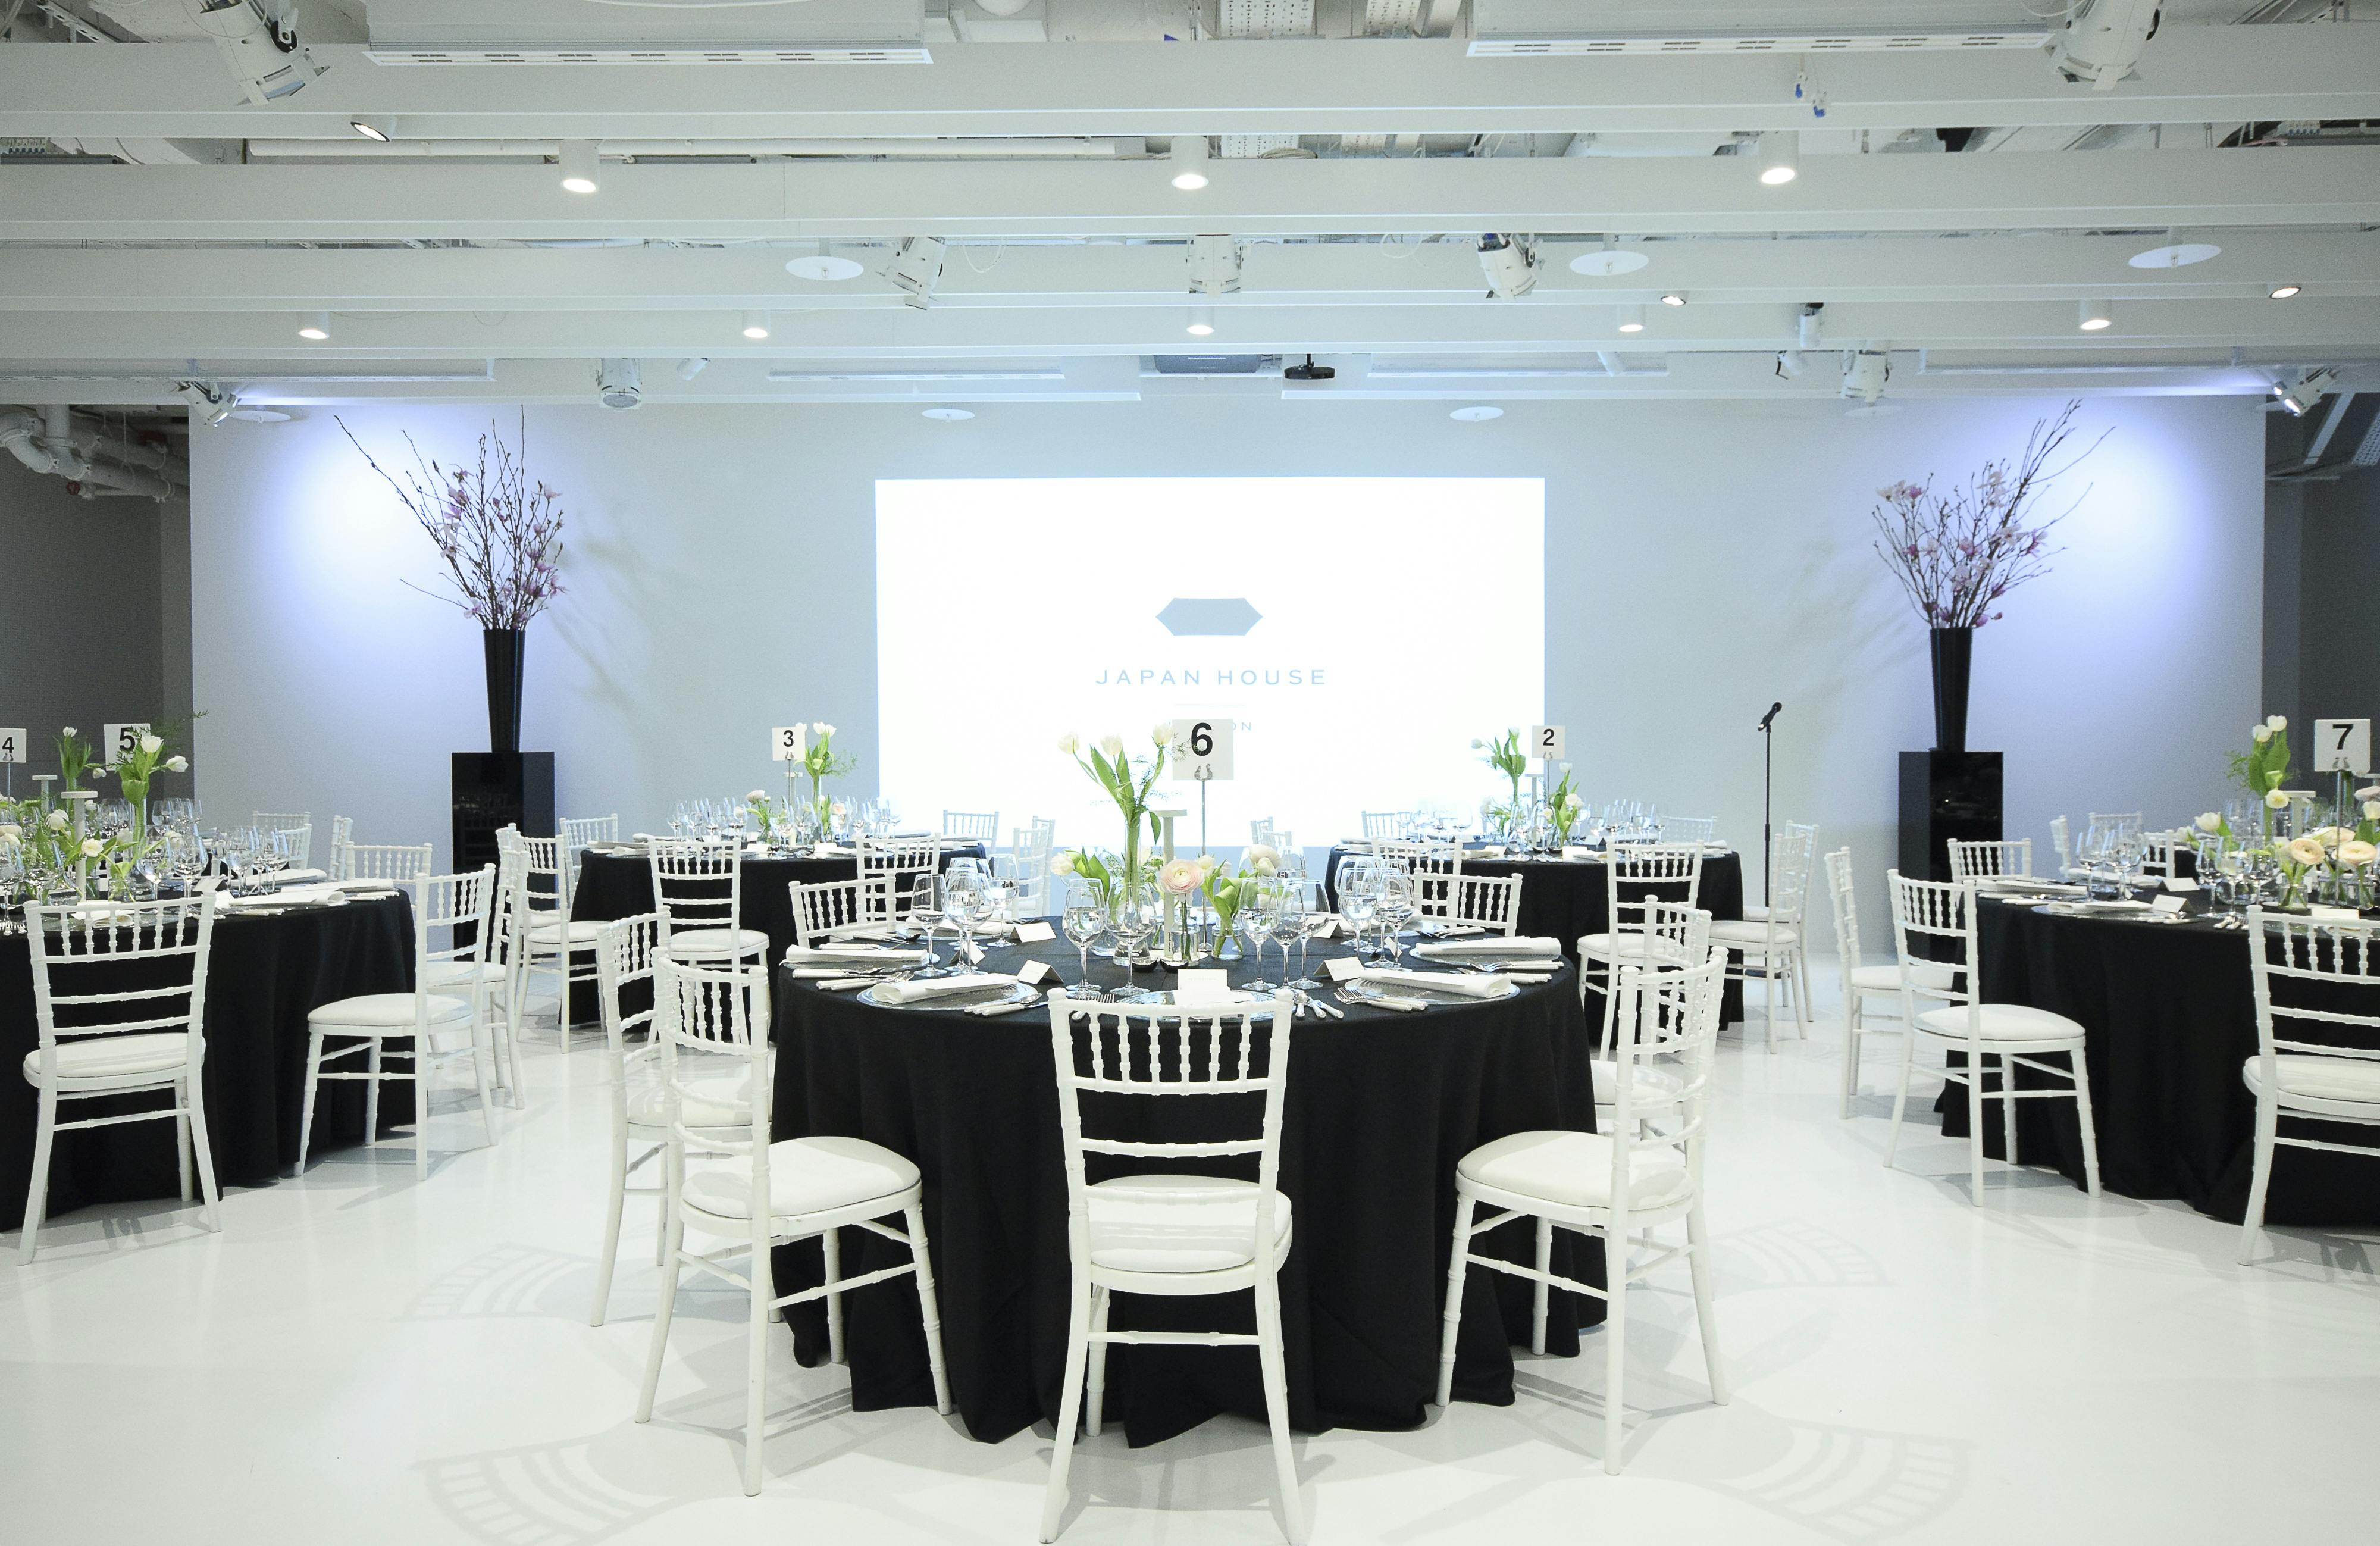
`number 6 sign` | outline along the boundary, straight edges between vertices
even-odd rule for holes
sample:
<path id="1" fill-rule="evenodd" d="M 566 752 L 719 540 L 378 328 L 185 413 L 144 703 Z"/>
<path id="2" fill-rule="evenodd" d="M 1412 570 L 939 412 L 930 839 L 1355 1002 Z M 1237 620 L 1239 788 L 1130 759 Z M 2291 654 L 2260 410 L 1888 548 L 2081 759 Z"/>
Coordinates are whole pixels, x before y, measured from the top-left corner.
<path id="1" fill-rule="evenodd" d="M 1233 775 L 1233 721 L 1225 715 L 1212 718 L 1183 719 L 1172 722 L 1168 756 L 1171 773 L 1177 777 L 1208 782 L 1231 780 Z"/>

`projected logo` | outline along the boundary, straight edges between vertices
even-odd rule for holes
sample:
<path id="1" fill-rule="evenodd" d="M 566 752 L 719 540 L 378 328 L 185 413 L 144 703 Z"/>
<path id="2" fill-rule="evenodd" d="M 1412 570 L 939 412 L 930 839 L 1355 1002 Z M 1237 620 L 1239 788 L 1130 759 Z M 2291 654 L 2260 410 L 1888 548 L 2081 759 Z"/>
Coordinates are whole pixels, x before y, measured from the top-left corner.
<path id="1" fill-rule="evenodd" d="M 1173 637 L 1245 637 L 1262 616 L 1245 598 L 1174 598 L 1155 615 Z"/>

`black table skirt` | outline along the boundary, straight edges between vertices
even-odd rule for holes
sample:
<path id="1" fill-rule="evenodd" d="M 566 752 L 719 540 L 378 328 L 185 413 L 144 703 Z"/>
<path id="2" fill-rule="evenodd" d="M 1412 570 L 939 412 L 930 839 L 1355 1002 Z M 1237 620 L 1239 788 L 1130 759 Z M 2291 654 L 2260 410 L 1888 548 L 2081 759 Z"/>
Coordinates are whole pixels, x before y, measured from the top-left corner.
<path id="1" fill-rule="evenodd" d="M 1559 940 L 1566 955 L 1576 960 L 1578 939 L 1609 929 L 1609 887 L 1604 866 L 1592 862 L 1464 858 L 1463 872 L 1500 877 L 1524 875 L 1516 928 L 1520 934 Z M 1696 903 L 1718 919 L 1741 919 L 1744 912 L 1743 875 L 1740 855 L 1729 851 L 1704 859 Z M 1743 1019 L 1743 985 L 1730 980 L 1722 1002 L 1722 1024 L 1734 1025 Z M 1325 899 L 1336 908 L 1335 877 L 1347 850 L 1336 846 L 1330 851 L 1324 873 Z"/>
<path id="2" fill-rule="evenodd" d="M 2023 1004 L 2066 1016 L 2084 1027 L 2102 1187 L 2131 1198 L 2180 1199 L 2215 1218 L 2237 1223 L 2243 1216 L 2252 1171 L 2254 1102 L 2240 1076 L 2258 1046 L 2247 938 L 2200 925 L 2164 925 L 2041 914 L 2029 905 L 1985 900 L 1978 908 L 1982 992 L 1986 1002 Z M 2276 1160 L 2266 1220 L 2274 1224 L 2349 1227 L 2380 1224 L 2380 1160 L 2283 1148 Z M 2019 1160 L 2029 1166 L 2051 1164 L 2082 1186 L 2084 1175 L 2076 1107 L 2070 1101 L 2023 1101 L 2019 1105 Z M 1946 1136 L 1967 1136 L 1967 1095 L 1951 1085 L 1937 1102 Z M 1999 1103 L 1985 1102 L 1985 1154 L 2003 1159 Z M 2321 1135 L 2370 1143 L 2370 1137 L 2344 1129 Z M 2062 1082 L 2024 1075 L 2019 1088 Z"/>
<path id="3" fill-rule="evenodd" d="M 337 906 L 300 906 L 278 916 L 221 917 L 212 935 L 204 1021 L 207 1053 L 201 1082 L 217 1180 L 221 1187 L 266 1186 L 297 1162 L 303 1104 L 309 1012 L 322 1004 L 356 994 L 410 991 L 413 980 L 411 901 L 400 895 Z M 179 1196 L 175 1123 L 161 1120 L 58 1135 L 53 1149 L 45 1217 L 55 1220 L 89 1204 Z M 38 1097 L 22 1074 L 22 1059 L 39 1047 L 28 941 L 17 935 L 0 943 L 0 1230 L 22 1224 L 38 1117 Z M 312 1139 L 315 1153 L 362 1141 L 366 1088 L 360 1083 L 335 1080 L 321 1090 Z M 67 1120 L 162 1106 L 164 1098 L 152 1093 L 68 1104 Z M 391 1083 L 382 1090 L 382 1131 L 412 1122 L 412 1087 Z"/>
<path id="4" fill-rule="evenodd" d="M 1294 1246 L 1281 1273 L 1292 1423 L 1302 1430 L 1418 1426 L 1435 1386 L 1458 1158 L 1477 1145 L 1519 1130 L 1592 1127 L 1591 1041 L 1572 974 L 1507 1001 L 1408 1015 L 1350 1008 L 1347 1019 L 1294 1022 L 1279 1184 L 1293 1203 Z M 919 1163 L 954 1405 L 972 1436 L 993 1443 L 1056 1414 L 1063 1369 L 1069 1272 L 1065 1197 L 1048 1017 L 1038 1012 L 990 1019 L 957 1014 L 876 1009 L 780 974 L 775 1006 L 774 1134 L 866 1137 Z M 1128 1346 L 1111 1352 L 1108 1407 L 1136 1446 L 1167 1438 L 1225 1410 L 1261 1418 L 1262 1396 L 1254 1350 Z M 904 1282 L 845 1298 L 846 1346 L 857 1408 L 931 1403 L 915 1293 Z M 1455 1390 L 1464 1399 L 1508 1405 L 1512 1398 L 1512 1345 L 1528 1340 L 1531 1294 L 1525 1281 L 1476 1271 L 1468 1275 Z M 1121 1296 L 1114 1323 L 1144 1329 L 1254 1329 L 1250 1296 L 1177 1300 Z M 1548 1349 L 1575 1354 L 1579 1326 L 1601 1321 L 1601 1301 L 1556 1293 Z M 846 1275 L 896 1263 L 898 1247 L 847 1230 L 841 1248 Z M 778 1292 L 820 1281 L 819 1249 L 814 1242 L 778 1251 Z M 1600 1284 L 1601 1248 L 1562 1234 L 1556 1269 Z M 825 1357 L 823 1309 L 814 1303 L 789 1311 L 805 1363 Z M 1517 1222 L 1482 1239 L 1478 1248 L 1526 1261 L 1534 1251 L 1532 1225 Z M 1062 942 L 1023 948 L 1075 979 L 1076 953 Z M 1014 969 L 1014 947 L 989 952 L 990 969 Z M 1112 983 L 1118 968 L 1094 960 L 1093 980 Z M 1162 972 L 1141 976 L 1143 985 L 1170 985 Z"/>

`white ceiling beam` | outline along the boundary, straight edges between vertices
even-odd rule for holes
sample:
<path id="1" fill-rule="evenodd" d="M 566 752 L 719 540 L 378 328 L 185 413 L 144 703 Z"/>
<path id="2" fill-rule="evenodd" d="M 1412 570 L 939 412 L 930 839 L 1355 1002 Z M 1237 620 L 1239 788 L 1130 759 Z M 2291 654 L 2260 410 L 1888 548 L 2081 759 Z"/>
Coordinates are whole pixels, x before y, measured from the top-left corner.
<path id="1" fill-rule="evenodd" d="M 0 360 L 279 359 L 287 361 L 707 356 L 716 359 L 1014 359 L 1167 352 L 1355 350 L 1541 354 L 1591 349 L 1773 350 L 1791 343 L 1796 310 L 1791 305 L 1651 307 L 1645 334 L 1621 335 L 1611 306 L 1534 307 L 1475 303 L 1438 306 L 1250 307 L 1215 297 L 1212 337 L 1187 337 L 1188 299 L 1176 305 L 1049 310 L 948 308 L 779 315 L 771 340 L 744 340 L 735 311 L 537 311 L 338 315 L 330 343 L 298 340 L 291 313 L 0 312 Z M 2113 329 L 2081 334 L 2074 301 L 1845 303 L 1826 311 L 1828 348 L 1890 342 L 1943 348 L 2043 347 L 2061 351 L 2234 347 L 2380 351 L 2380 298 L 2304 297 L 2283 304 L 2264 300 L 2119 301 Z"/>
<path id="2" fill-rule="evenodd" d="M 1829 95 L 1829 127 L 2091 125 L 2380 116 L 2380 23 L 2313 27 L 2168 27 L 2149 47 L 2139 76 L 2102 93 L 2064 82 L 2032 51 L 1530 59 L 1465 57 L 1462 43 L 1408 40 L 1198 43 L 936 44 L 932 65 L 381 67 L 354 46 L 314 46 L 326 73 L 292 97 L 259 109 L 238 102 L 212 44 L 162 43 L 111 47 L 23 43 L 0 45 L 0 136 L 173 138 L 341 138 L 355 116 L 395 118 L 400 135 L 444 138 L 769 137 L 1730 131 L 1807 126 L 1810 116 L 1791 88 L 1804 63 Z"/>
<path id="3" fill-rule="evenodd" d="M 1028 163 L 632 166 L 608 168 L 599 195 L 565 193 L 549 168 L 475 165 L 0 166 L 0 241 L 326 241 L 382 239 L 759 238 L 1236 234 L 1240 236 L 1493 231 L 1728 233 L 2350 225 L 2380 223 L 2380 148 L 2314 149 L 1807 158 L 1800 179 L 1781 189 L 1758 184 L 1749 160 L 1557 158 L 1232 162 L 1195 196 L 1170 188 L 1160 163 Z"/>
<path id="4" fill-rule="evenodd" d="M 0 248 L 0 311 L 454 311 L 765 310 L 784 312 L 905 310 L 901 295 L 876 274 L 832 286 L 805 283 L 784 273 L 789 248 L 436 249 L 259 249 L 234 252 L 181 249 Z M 2163 236 L 1881 237 L 1840 240 L 1694 239 L 1635 245 L 1651 262 L 1633 274 L 1592 279 L 1566 266 L 1591 245 L 1548 242 L 1539 287 L 1518 306 L 1538 308 L 1651 300 L 1665 290 L 1684 290 L 1696 304 L 1791 304 L 1804 301 L 2074 298 L 2256 298 L 2285 279 L 2314 295 L 2380 295 L 2380 233 L 2232 229 L 2223 233 L 2219 258 L 2179 270 L 2134 270 L 2125 261 Z M 1468 243 L 1249 245 L 1234 307 L 1484 304 L 1480 266 Z M 1178 244 L 1103 244 L 976 249 L 947 262 L 937 307 L 1056 308 L 1179 304 L 1186 299 L 1185 249 Z M 853 247 L 848 252 L 880 265 L 882 251 Z"/>

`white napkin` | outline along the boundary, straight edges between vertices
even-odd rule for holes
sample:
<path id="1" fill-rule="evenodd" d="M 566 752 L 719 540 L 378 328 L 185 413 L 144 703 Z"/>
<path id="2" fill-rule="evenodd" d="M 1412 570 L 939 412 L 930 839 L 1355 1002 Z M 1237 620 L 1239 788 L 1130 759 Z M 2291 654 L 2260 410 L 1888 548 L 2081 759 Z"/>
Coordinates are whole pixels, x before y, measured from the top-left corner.
<path id="1" fill-rule="evenodd" d="M 275 883 L 285 886 L 296 885 L 311 882 L 321 882 L 328 879 L 326 871 L 319 869 L 309 868 L 285 870 L 276 873 L 274 877 Z"/>
<path id="2" fill-rule="evenodd" d="M 922 964 L 928 954 L 922 949 L 905 949 L 854 941 L 850 942 L 831 942 L 816 946 L 793 945 L 788 947 L 783 958 L 787 964 L 847 963 L 857 961 L 907 964 Z"/>
<path id="3" fill-rule="evenodd" d="M 889 1004 L 905 1004 L 969 992 L 1013 986 L 1016 980 L 1012 976 L 998 974 L 963 974 L 950 977 L 880 983 L 876 985 L 877 999 Z"/>
<path id="4" fill-rule="evenodd" d="M 856 857 L 856 850 L 837 845 L 821 843 L 816 846 L 813 850 L 814 857 Z"/>
<path id="5" fill-rule="evenodd" d="M 1416 945 L 1413 953 L 1425 958 L 1452 960 L 1544 959 L 1558 965 L 1561 958 L 1560 942 L 1550 938 L 1524 936 L 1500 937 L 1437 942 Z"/>
<path id="6" fill-rule="evenodd" d="M 1492 974 L 1437 973 L 1378 968 L 1363 971 L 1357 980 L 1389 989 L 1426 989 L 1466 997 L 1484 998 L 1502 996 L 1510 984 L 1500 976 Z"/>
<path id="7" fill-rule="evenodd" d="M 2020 892 L 2025 895 L 2080 897 L 2087 896 L 2087 886 L 2034 879 L 2020 886 L 2005 883 L 1982 888 L 1980 881 L 1979 888 L 1993 892 L 2001 891 Z"/>

